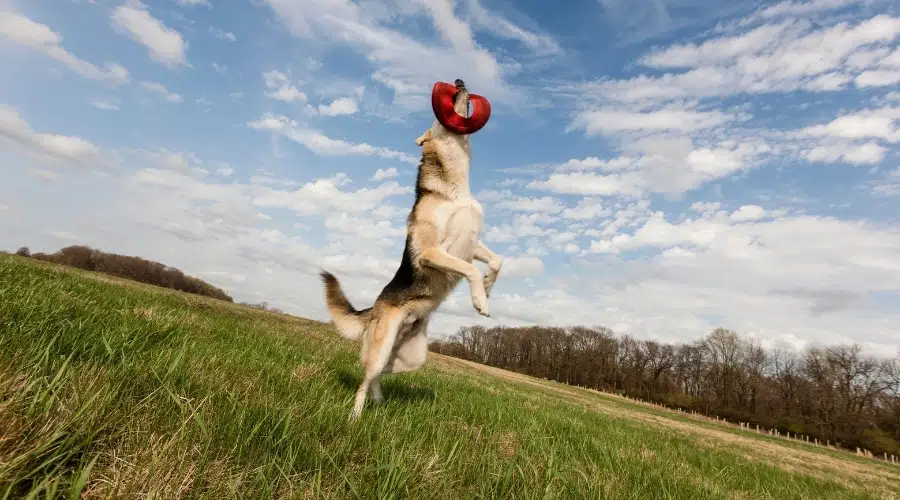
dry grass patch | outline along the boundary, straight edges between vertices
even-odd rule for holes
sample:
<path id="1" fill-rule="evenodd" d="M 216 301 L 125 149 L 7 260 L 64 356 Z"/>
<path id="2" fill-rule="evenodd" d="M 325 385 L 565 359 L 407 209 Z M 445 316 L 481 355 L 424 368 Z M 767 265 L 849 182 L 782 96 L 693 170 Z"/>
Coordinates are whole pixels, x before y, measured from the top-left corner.
<path id="1" fill-rule="evenodd" d="M 192 446 L 178 437 L 154 434 L 144 437 L 137 433 L 134 439 L 122 444 L 99 461 L 92 479 L 85 491 L 85 498 L 184 498 L 204 493 L 214 498 L 229 497 L 233 487 L 239 489 L 245 473 L 237 471 L 234 467 L 223 461 L 213 461 L 205 464 L 201 473 L 198 466 L 202 458 L 202 450 L 196 445 Z M 202 485 L 199 492 L 195 489 L 198 482 Z"/>
<path id="2" fill-rule="evenodd" d="M 327 369 L 324 365 L 317 363 L 304 363 L 295 367 L 291 375 L 297 380 L 301 382 L 306 381 L 312 378 L 326 373 Z"/>
<path id="3" fill-rule="evenodd" d="M 508 459 L 513 457 L 518 449 L 519 445 L 519 438 L 518 433 L 511 431 L 501 433 L 499 437 L 496 441 L 496 445 L 499 450 L 500 455 L 504 458 Z"/>
<path id="4" fill-rule="evenodd" d="M 442 421 L 441 426 L 448 429 L 452 429 L 457 432 L 469 437 L 475 442 L 482 442 L 485 440 L 484 435 L 484 431 L 480 426 L 472 425 L 456 421 Z"/>

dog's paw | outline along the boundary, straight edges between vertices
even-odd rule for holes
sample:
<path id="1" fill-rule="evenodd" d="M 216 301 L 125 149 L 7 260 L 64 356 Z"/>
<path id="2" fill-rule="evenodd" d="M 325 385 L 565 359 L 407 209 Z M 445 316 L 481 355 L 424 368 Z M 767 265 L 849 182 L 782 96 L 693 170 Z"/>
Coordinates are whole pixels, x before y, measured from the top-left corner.
<path id="1" fill-rule="evenodd" d="M 488 303 L 486 293 L 472 294 L 472 302 L 475 309 L 482 315 L 486 317 L 490 317 L 488 310 Z"/>

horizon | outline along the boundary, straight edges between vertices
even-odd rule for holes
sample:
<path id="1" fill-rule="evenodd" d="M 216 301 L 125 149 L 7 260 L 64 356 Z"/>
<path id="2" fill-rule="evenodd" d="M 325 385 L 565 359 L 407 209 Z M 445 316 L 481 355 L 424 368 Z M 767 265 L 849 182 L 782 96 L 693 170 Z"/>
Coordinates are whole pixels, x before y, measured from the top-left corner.
<path id="1" fill-rule="evenodd" d="M 87 0 L 67 2 L 0 0 L 0 60 L 11 76 L 0 81 L 0 221 L 0 248 L 50 252 L 75 243 L 160 262 L 222 288 L 238 302 L 265 302 L 290 314 L 327 321 L 318 268 L 335 273 L 355 308 L 368 307 L 399 266 L 420 152 L 412 141 L 433 123 L 429 93 L 433 82 L 463 79 L 470 91 L 490 99 L 493 111 L 489 124 L 473 136 L 472 192 L 485 208 L 484 242 L 506 261 L 489 300 L 491 319 L 476 314 L 462 282 L 429 325 L 431 338 L 450 336 L 461 326 L 603 325 L 620 334 L 670 343 L 690 342 L 721 326 L 774 347 L 858 343 L 869 352 L 896 352 L 900 343 L 900 91 L 900 8 L 889 0 L 781 2 L 656 0 L 637 6 L 621 0 L 582 0 L 558 10 L 536 1 L 476 0 L 390 0 L 390 5 L 346 0 L 261 0 L 255 3 L 191 0 L 155 2 Z"/>

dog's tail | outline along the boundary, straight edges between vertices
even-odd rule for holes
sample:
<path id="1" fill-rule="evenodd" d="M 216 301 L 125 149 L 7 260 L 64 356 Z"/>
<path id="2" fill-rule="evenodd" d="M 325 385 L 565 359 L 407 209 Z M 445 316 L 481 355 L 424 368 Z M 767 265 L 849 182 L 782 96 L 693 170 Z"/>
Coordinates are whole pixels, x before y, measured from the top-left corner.
<path id="1" fill-rule="evenodd" d="M 341 336 L 353 340 L 359 339 L 368 323 L 370 308 L 359 311 L 353 308 L 343 292 L 338 279 L 330 273 L 323 270 L 320 275 L 325 286 L 326 304 L 330 315 Z"/>

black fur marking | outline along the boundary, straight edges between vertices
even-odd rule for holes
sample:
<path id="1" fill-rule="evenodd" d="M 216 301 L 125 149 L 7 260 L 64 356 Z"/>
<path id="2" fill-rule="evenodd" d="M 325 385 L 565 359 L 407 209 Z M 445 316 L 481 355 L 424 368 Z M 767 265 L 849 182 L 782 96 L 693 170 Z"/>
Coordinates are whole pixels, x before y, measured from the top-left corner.
<path id="1" fill-rule="evenodd" d="M 427 296 L 427 290 L 419 276 L 422 271 L 415 268 L 412 263 L 411 246 L 411 236 L 408 229 L 402 258 L 393 278 L 383 289 L 378 298 L 394 305 L 399 305 L 411 299 Z M 434 152 L 423 153 L 418 170 L 415 188 L 415 200 L 409 216 L 408 227 L 414 222 L 416 208 L 425 196 L 434 192 L 423 186 L 423 170 L 427 168 L 436 168 L 440 170 L 438 157 Z"/>
<path id="2" fill-rule="evenodd" d="M 417 280 L 417 272 L 412 263 L 411 250 L 410 252 L 411 237 L 408 235 L 406 239 L 404 250 L 400 264 L 392 279 L 383 289 L 378 298 L 395 305 L 403 303 L 408 297 L 418 295 L 414 290 Z"/>
<path id="3" fill-rule="evenodd" d="M 339 282 L 333 274 L 323 269 L 319 274 L 326 287 L 326 295 L 329 301 L 343 309 L 345 313 L 352 314 L 356 316 L 362 316 L 370 311 L 371 307 L 366 308 L 362 310 L 356 310 L 348 300 L 341 289 Z"/>

